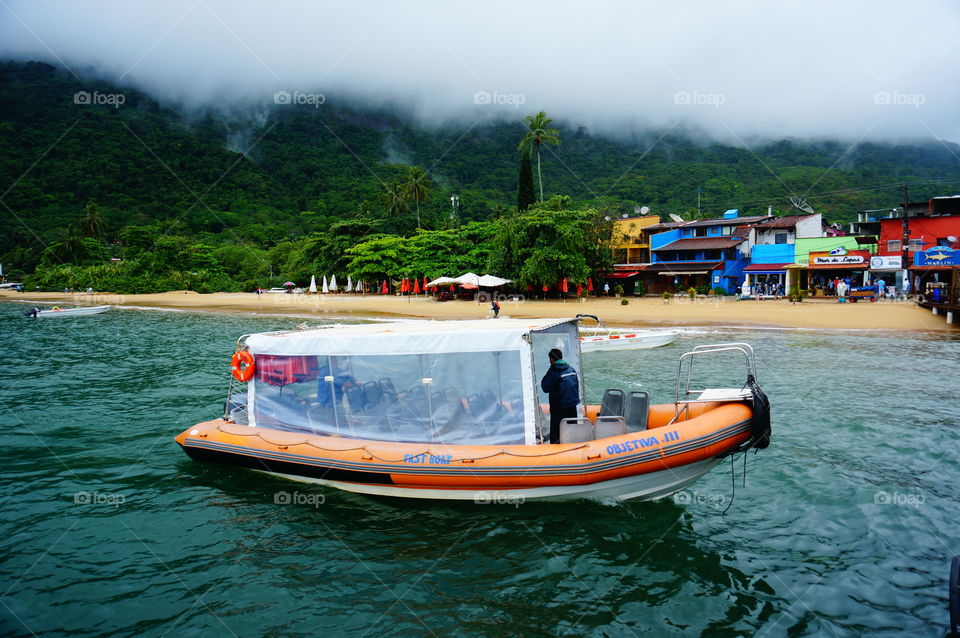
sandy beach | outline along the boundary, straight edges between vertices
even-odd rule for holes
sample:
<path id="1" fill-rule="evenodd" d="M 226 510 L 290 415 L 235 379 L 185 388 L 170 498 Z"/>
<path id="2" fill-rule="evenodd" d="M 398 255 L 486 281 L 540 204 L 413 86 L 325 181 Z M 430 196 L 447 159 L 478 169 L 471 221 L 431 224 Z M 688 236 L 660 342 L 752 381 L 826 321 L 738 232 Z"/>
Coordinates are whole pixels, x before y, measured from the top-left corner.
<path id="1" fill-rule="evenodd" d="M 501 316 L 522 317 L 566 317 L 581 313 L 597 315 L 609 325 L 647 327 L 735 325 L 739 326 L 874 330 L 879 329 L 948 331 L 958 329 L 946 323 L 944 318 L 916 306 L 913 302 L 837 303 L 835 299 L 808 299 L 796 305 L 785 300 L 738 301 L 733 298 L 690 301 L 685 296 L 666 303 L 660 298 L 630 298 L 626 307 L 615 298 L 590 298 L 587 302 L 548 300 L 502 301 Z M 326 317 L 387 316 L 445 319 L 483 318 L 489 316 L 489 305 L 470 301 L 437 302 L 423 295 L 410 297 L 371 295 L 306 295 L 235 293 L 198 294 L 191 292 L 173 292 L 137 295 L 115 295 L 107 293 L 19 293 L 0 290 L 0 300 L 31 300 L 76 305 L 116 305 L 213 311 L 289 314 Z"/>

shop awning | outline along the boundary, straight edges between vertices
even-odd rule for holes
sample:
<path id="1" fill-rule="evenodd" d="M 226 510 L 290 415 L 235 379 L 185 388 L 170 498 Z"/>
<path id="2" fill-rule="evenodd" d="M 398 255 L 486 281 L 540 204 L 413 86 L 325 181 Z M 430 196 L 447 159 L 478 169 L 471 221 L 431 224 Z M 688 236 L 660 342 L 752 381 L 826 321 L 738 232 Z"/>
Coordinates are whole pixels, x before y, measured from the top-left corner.
<path id="1" fill-rule="evenodd" d="M 942 271 L 949 271 L 955 268 L 960 268 L 960 267 L 951 265 L 923 265 L 919 266 L 910 266 L 908 270 L 915 271 L 929 271 L 933 270 Z"/>
<path id="2" fill-rule="evenodd" d="M 712 271 L 723 268 L 724 262 L 656 262 L 648 265 L 643 271 L 657 274 L 670 275 L 707 274 Z"/>
<path id="3" fill-rule="evenodd" d="M 811 264 L 807 267 L 811 270 L 825 270 L 829 271 L 836 270 L 869 270 L 869 263 L 855 263 L 853 264 Z"/>
<path id="4" fill-rule="evenodd" d="M 634 271 L 632 272 L 617 272 L 611 273 L 606 275 L 606 278 L 610 278 L 614 279 L 621 278 L 627 278 L 639 275 L 639 271 Z"/>
<path id="5" fill-rule="evenodd" d="M 678 271 L 660 272 L 659 274 L 662 276 L 687 275 L 693 275 L 708 274 L 712 271 Z"/>
<path id="6" fill-rule="evenodd" d="M 759 274 L 775 274 L 784 273 L 786 267 L 792 265 L 788 263 L 770 263 L 766 264 L 752 264 L 744 268 L 744 272 Z"/>

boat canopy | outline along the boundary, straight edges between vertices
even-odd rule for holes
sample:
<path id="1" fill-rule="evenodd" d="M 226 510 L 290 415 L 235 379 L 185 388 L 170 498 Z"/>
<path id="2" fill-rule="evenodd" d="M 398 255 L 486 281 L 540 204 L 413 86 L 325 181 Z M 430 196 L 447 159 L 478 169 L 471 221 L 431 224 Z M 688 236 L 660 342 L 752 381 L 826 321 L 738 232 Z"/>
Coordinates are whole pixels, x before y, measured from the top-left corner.
<path id="1" fill-rule="evenodd" d="M 542 408 L 548 398 L 540 391 L 539 381 L 550 365 L 546 354 L 554 347 L 562 350 L 568 363 L 580 373 L 580 353 L 576 319 L 510 319 L 462 321 L 421 321 L 356 325 L 250 335 L 244 342 L 256 361 L 256 373 L 248 388 L 247 400 L 249 425 L 381 441 L 499 445 L 536 443 L 545 421 Z"/>

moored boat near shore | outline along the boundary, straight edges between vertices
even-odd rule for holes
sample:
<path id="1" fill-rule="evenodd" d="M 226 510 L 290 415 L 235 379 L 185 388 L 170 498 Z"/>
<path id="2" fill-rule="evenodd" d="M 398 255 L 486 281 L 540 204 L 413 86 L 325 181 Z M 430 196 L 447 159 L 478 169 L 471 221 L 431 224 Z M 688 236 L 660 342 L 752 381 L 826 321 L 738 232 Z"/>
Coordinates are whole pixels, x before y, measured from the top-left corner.
<path id="1" fill-rule="evenodd" d="M 577 314 L 578 319 L 590 318 L 596 321 L 598 325 L 594 328 L 580 328 L 580 347 L 582 352 L 645 349 L 667 345 L 674 342 L 680 334 L 676 331 L 670 330 L 663 331 L 614 329 L 606 327 L 598 316 L 586 314 Z"/>
<path id="2" fill-rule="evenodd" d="M 701 347 L 682 355 L 674 403 L 649 406 L 647 393 L 608 389 L 601 404 L 587 406 L 582 417 L 563 420 L 560 443 L 544 443 L 549 418 L 546 399 L 537 382 L 547 369 L 547 352 L 560 348 L 573 368 L 582 372 L 576 319 L 504 320 L 494 321 L 411 322 L 345 326 L 249 335 L 240 338 L 223 418 L 192 426 L 175 438 L 190 458 L 238 466 L 360 493 L 429 499 L 477 500 L 503 498 L 558 500 L 575 498 L 656 499 L 673 494 L 701 477 L 723 458 L 748 447 L 766 447 L 769 440 L 768 412 L 756 381 L 752 349 L 742 344 Z M 698 357 L 728 351 L 741 352 L 747 360 L 748 389 L 694 391 L 680 388 L 682 365 Z"/>
<path id="3" fill-rule="evenodd" d="M 34 308 L 27 312 L 27 316 L 33 318 L 59 318 L 83 316 L 99 314 L 107 311 L 111 308 L 108 304 L 103 306 L 82 307 L 68 308 L 63 308 L 56 306 L 48 310 L 42 310 L 38 308 Z"/>

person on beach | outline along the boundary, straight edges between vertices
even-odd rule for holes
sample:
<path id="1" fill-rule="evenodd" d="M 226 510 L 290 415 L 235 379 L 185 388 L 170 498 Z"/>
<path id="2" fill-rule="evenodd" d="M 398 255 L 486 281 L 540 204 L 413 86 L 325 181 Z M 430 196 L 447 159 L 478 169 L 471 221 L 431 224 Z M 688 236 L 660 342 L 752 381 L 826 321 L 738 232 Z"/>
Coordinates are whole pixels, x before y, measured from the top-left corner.
<path id="1" fill-rule="evenodd" d="M 580 403 L 579 392 L 579 384 L 576 371 L 562 358 L 562 351 L 555 348 L 549 351 L 548 356 L 551 366 L 541 381 L 541 389 L 549 395 L 550 417 L 550 443 L 560 443 L 560 422 L 565 418 L 574 418 L 578 416 L 577 407 Z"/>
<path id="2" fill-rule="evenodd" d="M 493 318 L 498 318 L 499 313 L 500 309 L 500 305 L 496 299 L 494 298 L 491 303 L 491 310 L 493 314 Z"/>
<path id="3" fill-rule="evenodd" d="M 610 292 L 610 288 L 608 283 L 605 283 L 603 288 L 605 297 L 606 296 L 609 296 Z"/>

